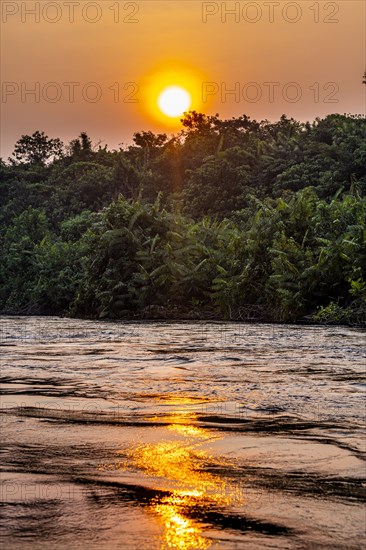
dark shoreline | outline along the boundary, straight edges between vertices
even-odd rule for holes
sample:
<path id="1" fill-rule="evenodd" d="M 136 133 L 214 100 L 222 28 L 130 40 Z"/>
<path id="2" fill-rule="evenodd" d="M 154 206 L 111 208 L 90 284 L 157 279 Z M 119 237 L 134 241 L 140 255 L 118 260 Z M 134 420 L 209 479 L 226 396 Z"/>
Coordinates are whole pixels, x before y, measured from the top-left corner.
<path id="1" fill-rule="evenodd" d="M 0 311 L 0 316 L 13 317 L 41 317 L 45 318 L 52 317 L 107 322 L 199 322 L 222 323 L 233 323 L 237 322 L 249 325 L 258 324 L 283 325 L 314 326 L 333 326 L 366 329 L 366 320 L 359 323 L 340 323 L 321 321 L 317 321 L 309 317 L 291 320 L 292 321 L 275 320 L 269 316 L 253 317 L 245 317 L 242 315 L 235 315 L 227 317 L 208 310 L 201 311 L 163 308 L 159 306 L 156 308 L 151 308 L 147 311 L 134 312 L 126 310 L 123 316 L 117 317 L 113 317 L 93 315 L 74 315 L 70 312 L 46 313 L 24 311 Z"/>

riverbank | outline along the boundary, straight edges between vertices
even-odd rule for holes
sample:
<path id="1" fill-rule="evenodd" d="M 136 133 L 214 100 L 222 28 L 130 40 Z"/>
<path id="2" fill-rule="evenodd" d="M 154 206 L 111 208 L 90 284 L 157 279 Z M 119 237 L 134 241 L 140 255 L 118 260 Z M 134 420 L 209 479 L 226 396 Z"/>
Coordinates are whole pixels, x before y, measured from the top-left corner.
<path id="1" fill-rule="evenodd" d="M 82 315 L 69 312 L 56 313 L 59 317 L 86 319 L 92 320 L 129 321 L 203 321 L 230 322 L 288 324 L 330 326 L 344 326 L 366 328 L 366 318 L 363 311 L 350 311 L 346 309 L 339 308 L 336 312 L 324 310 L 319 315 L 319 311 L 311 315 L 285 322 L 280 318 L 271 316 L 258 306 L 241 307 L 230 311 L 227 315 L 223 315 L 212 309 L 199 309 L 157 306 L 148 306 L 140 311 L 122 310 L 119 317 L 112 317 L 108 314 Z M 42 315 L 35 306 L 27 308 L 0 311 L 0 316 L 42 316 L 46 317 L 55 315 L 55 312 Z"/>

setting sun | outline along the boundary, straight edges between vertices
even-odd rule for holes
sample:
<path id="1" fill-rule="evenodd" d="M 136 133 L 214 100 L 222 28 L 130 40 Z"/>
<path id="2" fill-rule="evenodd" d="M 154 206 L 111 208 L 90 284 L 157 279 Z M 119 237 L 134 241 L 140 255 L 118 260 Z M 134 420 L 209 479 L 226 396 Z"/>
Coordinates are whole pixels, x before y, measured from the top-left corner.
<path id="1" fill-rule="evenodd" d="M 192 110 L 201 111 L 202 107 L 202 83 L 207 81 L 211 78 L 201 69 L 176 59 L 162 61 L 150 67 L 141 78 L 139 84 L 141 92 L 139 106 L 140 113 L 143 118 L 148 118 L 156 129 L 176 131 L 181 128 L 180 120 L 184 112 Z M 208 107 L 210 101 L 204 106 Z"/>
<path id="2" fill-rule="evenodd" d="M 176 86 L 170 86 L 161 93 L 158 98 L 158 105 L 161 111 L 166 115 L 170 117 L 174 117 L 181 116 L 184 112 L 188 110 L 191 104 L 191 97 L 189 93 L 184 89 L 180 87 Z"/>

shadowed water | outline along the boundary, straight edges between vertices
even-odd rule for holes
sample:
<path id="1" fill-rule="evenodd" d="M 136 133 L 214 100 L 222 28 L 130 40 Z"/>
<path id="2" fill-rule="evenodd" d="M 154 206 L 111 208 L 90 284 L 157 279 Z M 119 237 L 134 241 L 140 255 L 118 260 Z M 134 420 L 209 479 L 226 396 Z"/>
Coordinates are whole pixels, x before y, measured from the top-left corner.
<path id="1" fill-rule="evenodd" d="M 6 548 L 204 549 L 269 548 L 363 548 L 366 525 L 365 414 L 365 371 L 364 332 L 355 328 L 334 327 L 247 325 L 236 323 L 118 323 L 49 318 L 0 318 L 1 370 L 1 476 L 2 538 Z"/>

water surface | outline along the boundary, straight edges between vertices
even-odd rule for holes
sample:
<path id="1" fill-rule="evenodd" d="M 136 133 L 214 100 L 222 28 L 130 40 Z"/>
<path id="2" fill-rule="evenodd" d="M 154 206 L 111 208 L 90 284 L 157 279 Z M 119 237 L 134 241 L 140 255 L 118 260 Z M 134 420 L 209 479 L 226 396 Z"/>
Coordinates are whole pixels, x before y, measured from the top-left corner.
<path id="1" fill-rule="evenodd" d="M 341 327 L 250 325 L 235 323 L 135 323 L 99 322 L 52 318 L 2 318 L 0 322 L 2 433 L 2 522 L 1 535 L 7 548 L 177 549 L 362 548 L 366 527 L 365 414 L 365 374 L 364 331 Z"/>

